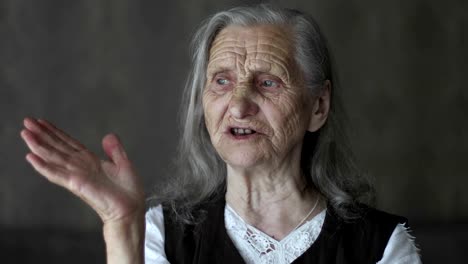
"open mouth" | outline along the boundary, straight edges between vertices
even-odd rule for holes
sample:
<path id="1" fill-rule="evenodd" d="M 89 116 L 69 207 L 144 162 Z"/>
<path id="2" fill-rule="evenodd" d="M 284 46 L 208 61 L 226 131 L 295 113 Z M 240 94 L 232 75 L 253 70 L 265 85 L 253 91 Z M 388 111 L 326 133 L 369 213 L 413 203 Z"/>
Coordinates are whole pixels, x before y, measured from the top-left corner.
<path id="1" fill-rule="evenodd" d="M 242 136 L 251 135 L 256 133 L 256 131 L 251 129 L 245 128 L 231 128 L 230 131 L 231 134 L 235 136 Z"/>

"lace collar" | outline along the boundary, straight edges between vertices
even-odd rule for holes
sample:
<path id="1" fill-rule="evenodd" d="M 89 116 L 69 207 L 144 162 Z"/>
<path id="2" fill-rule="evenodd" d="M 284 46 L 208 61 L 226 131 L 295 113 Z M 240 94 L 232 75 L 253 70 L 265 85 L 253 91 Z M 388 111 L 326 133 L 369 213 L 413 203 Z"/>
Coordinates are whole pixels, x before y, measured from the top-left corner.
<path id="1" fill-rule="evenodd" d="M 254 227 L 246 223 L 230 206 L 226 204 L 224 212 L 224 216 L 226 231 L 246 263 L 249 264 L 255 263 L 288 264 L 292 262 L 306 251 L 316 240 L 320 233 L 325 219 L 326 208 L 317 215 L 279 241 L 271 237 Z"/>

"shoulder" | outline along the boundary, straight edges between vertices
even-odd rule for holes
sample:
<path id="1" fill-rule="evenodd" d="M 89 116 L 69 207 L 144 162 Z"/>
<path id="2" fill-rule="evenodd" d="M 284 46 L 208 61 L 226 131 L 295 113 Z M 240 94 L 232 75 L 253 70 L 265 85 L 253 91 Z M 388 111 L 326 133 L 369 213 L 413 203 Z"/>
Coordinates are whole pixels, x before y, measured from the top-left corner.
<path id="1" fill-rule="evenodd" d="M 337 215 L 333 209 L 329 208 L 327 212 L 331 221 L 336 223 L 339 228 L 352 229 L 366 230 L 367 233 L 372 234 L 376 232 L 380 233 L 385 231 L 390 236 L 397 224 L 405 224 L 409 221 L 405 217 L 385 212 L 369 206 L 361 204 L 356 206 L 357 217 L 350 219 L 344 219 Z"/>
<path id="2" fill-rule="evenodd" d="M 382 252 L 386 245 L 395 228 L 399 224 L 407 224 L 408 220 L 404 217 L 386 212 L 370 207 L 361 204 L 359 208 L 360 212 L 360 216 L 359 218 L 348 221 L 341 220 L 341 225 L 345 232 L 349 232 L 359 243 L 364 244 L 368 243 L 377 250 Z"/>
<path id="3" fill-rule="evenodd" d="M 370 207 L 363 205 L 359 206 L 360 213 L 360 217 L 356 219 L 349 221 L 344 221 L 345 225 L 353 228 L 357 228 L 360 230 L 366 230 L 367 235 L 376 235 L 381 234 L 388 239 L 397 225 L 400 224 L 407 224 L 408 222 L 407 218 L 397 215 L 386 212 Z"/>
<path id="4" fill-rule="evenodd" d="M 358 205 L 359 217 L 350 220 L 346 220 L 338 216 L 331 207 L 327 208 L 327 214 L 322 231 L 329 247 L 334 248 L 347 259 L 351 259 L 359 263 L 375 263 L 381 259 L 391 236 L 398 224 L 403 224 L 407 223 L 407 219 L 401 216 L 392 214 L 363 205 Z"/>
<path id="5" fill-rule="evenodd" d="M 365 222 L 380 223 L 385 223 L 389 222 L 394 223 L 405 223 L 408 221 L 405 217 L 389 213 L 370 207 L 362 205 L 359 207 L 363 208 L 363 214 L 362 218 Z"/>
<path id="6" fill-rule="evenodd" d="M 410 229 L 403 224 L 398 224 L 395 228 L 388 242 L 386 247 L 382 259 L 377 263 L 380 264 L 400 263 L 403 264 L 421 264 L 421 259 L 419 254 L 419 250 L 416 245 L 414 236 L 410 235 Z"/>
<path id="7" fill-rule="evenodd" d="M 146 213 L 145 217 L 146 221 L 145 242 L 145 263 L 168 263 L 166 257 L 164 248 L 165 242 L 165 238 L 164 217 L 163 210 L 161 205 L 153 207 L 151 207 Z"/>

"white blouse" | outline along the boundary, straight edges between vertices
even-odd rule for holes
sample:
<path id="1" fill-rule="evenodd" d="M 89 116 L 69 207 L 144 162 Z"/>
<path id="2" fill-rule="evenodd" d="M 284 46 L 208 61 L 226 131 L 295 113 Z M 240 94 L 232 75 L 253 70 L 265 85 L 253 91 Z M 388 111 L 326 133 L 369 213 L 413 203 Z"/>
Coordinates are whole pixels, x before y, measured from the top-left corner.
<path id="1" fill-rule="evenodd" d="M 326 210 L 324 210 L 288 235 L 280 241 L 274 239 L 252 226 L 245 223 L 239 215 L 230 207 L 226 204 L 224 216 L 226 231 L 246 263 L 268 263 L 289 264 L 302 254 L 315 242 L 322 228 L 325 218 Z M 397 263 L 398 264 L 420 264 L 421 262 L 417 247 L 415 246 L 414 239 L 409 233 L 404 224 L 398 224 L 395 228 L 388 242 L 384 252 L 383 257 L 377 264 Z M 152 263 L 164 264 L 169 263 L 164 252 L 164 218 L 161 206 L 150 208 L 146 214 L 145 262 L 148 264 Z"/>

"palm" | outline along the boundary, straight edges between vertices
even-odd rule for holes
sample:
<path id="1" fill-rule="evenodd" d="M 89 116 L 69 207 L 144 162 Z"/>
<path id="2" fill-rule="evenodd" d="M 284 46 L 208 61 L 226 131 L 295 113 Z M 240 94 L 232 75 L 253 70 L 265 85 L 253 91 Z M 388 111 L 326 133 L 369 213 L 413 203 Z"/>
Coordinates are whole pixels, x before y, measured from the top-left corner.
<path id="1" fill-rule="evenodd" d="M 41 120 L 25 119 L 24 124 L 26 128 L 21 134 L 31 151 L 26 158 L 36 170 L 52 182 L 64 187 L 79 197 L 91 206 L 99 215 L 104 222 L 118 220 L 142 210 L 144 206 L 144 196 L 141 184 L 117 137 L 111 134 L 104 137 L 102 144 L 106 154 L 110 157 L 109 161 L 100 160 L 96 155 L 88 150 L 80 143 L 46 121 Z"/>

